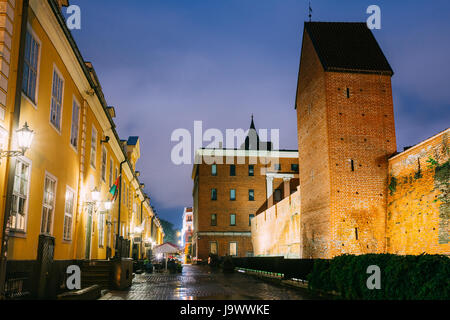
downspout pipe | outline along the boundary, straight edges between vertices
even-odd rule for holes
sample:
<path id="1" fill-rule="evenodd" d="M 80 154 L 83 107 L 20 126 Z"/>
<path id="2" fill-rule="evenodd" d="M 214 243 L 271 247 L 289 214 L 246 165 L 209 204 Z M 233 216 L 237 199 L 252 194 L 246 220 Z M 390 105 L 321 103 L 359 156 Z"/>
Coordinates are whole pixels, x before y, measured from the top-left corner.
<path id="1" fill-rule="evenodd" d="M 122 181 L 123 165 L 128 162 L 127 161 L 126 159 L 120 163 L 120 181 L 119 194 L 118 213 L 118 233 L 119 238 L 121 234 L 120 230 L 121 220 L 121 211 L 122 193 L 122 185 L 123 187 Z"/>
<path id="2" fill-rule="evenodd" d="M 140 222 L 142 226 L 143 218 L 143 204 L 147 199 L 146 195 L 145 197 L 144 195 L 144 200 L 142 201 L 140 205 L 141 215 Z M 141 258 L 143 258 L 143 252 L 142 254 L 143 249 L 142 245 L 143 241 L 142 237 L 143 233 L 143 229 L 141 232 L 141 238 L 140 249 L 141 253 L 140 251 Z"/>
<path id="3" fill-rule="evenodd" d="M 19 53 L 15 93 L 14 112 L 11 121 L 10 129 L 9 144 L 11 145 L 13 132 L 14 133 L 19 127 L 21 102 L 24 62 L 26 38 L 29 6 L 29 0 L 23 0 L 21 22 L 20 38 Z M 12 203 L 11 202 L 12 195 L 14 184 L 14 176 L 16 164 L 16 160 L 11 158 L 8 162 L 9 164 L 7 188 L 6 198 L 3 222 L 2 237 L 0 261 L 0 300 L 5 299 L 5 287 L 6 275 L 7 255 L 9 230 L 8 229 L 8 225 Z"/>

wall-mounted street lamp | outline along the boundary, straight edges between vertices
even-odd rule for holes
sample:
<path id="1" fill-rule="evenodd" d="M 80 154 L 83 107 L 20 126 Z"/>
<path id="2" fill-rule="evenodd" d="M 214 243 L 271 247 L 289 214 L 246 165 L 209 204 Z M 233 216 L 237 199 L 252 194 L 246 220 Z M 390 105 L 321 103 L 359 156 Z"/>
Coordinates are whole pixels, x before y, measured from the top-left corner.
<path id="1" fill-rule="evenodd" d="M 104 203 L 104 206 L 107 211 L 111 210 L 112 206 L 112 202 L 110 201 L 108 201 Z"/>
<path id="2" fill-rule="evenodd" d="M 2 158 L 13 157 L 23 156 L 28 149 L 30 149 L 34 136 L 34 131 L 30 130 L 27 123 L 25 123 L 24 127 L 16 131 L 19 151 L 13 151 L 1 150 L 0 148 L 0 159 Z"/>
<path id="3" fill-rule="evenodd" d="M 100 200 L 101 194 L 97 187 L 93 190 L 92 189 L 91 196 L 92 198 L 92 202 L 99 202 Z"/>
<path id="4" fill-rule="evenodd" d="M 109 136 L 105 136 L 105 139 L 101 140 L 100 142 L 101 144 L 106 143 L 108 143 L 110 141 L 110 137 Z"/>

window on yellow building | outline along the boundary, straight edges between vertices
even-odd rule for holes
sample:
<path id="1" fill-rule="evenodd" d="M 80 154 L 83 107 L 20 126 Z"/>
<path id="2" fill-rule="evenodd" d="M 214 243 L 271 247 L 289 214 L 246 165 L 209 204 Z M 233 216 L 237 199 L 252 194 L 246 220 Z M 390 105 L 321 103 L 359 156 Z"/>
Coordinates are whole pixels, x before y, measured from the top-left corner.
<path id="1" fill-rule="evenodd" d="M 112 158 L 110 158 L 109 177 L 109 187 L 111 187 L 115 181 L 113 181 L 113 167 L 114 163 Z"/>
<path id="2" fill-rule="evenodd" d="M 30 169 L 30 164 L 26 163 L 18 158 L 17 161 L 14 180 L 14 186 L 12 198 L 12 210 L 10 219 L 9 228 L 15 231 L 25 232 L 26 220 L 26 212 L 28 204 L 28 200 Z"/>
<path id="3" fill-rule="evenodd" d="M 67 188 L 66 192 L 65 207 L 64 224 L 63 235 L 63 239 L 67 241 L 73 240 L 72 239 L 72 229 L 73 217 L 75 198 L 75 194 L 73 190 L 68 187 Z"/>
<path id="4" fill-rule="evenodd" d="M 104 234 L 105 218 L 105 214 L 102 212 L 100 212 L 98 216 L 98 240 L 99 248 L 103 248 L 104 246 Z"/>
<path id="5" fill-rule="evenodd" d="M 80 107 L 77 101 L 74 99 L 73 103 L 72 116 L 71 135 L 71 139 L 70 141 L 72 146 L 76 149 L 78 148 L 78 143 L 79 125 L 79 121 Z"/>
<path id="6" fill-rule="evenodd" d="M 55 67 L 53 72 L 53 76 L 52 95 L 51 103 L 50 122 L 60 133 L 61 129 L 62 110 L 63 94 L 64 80 L 59 72 Z"/>
<path id="7" fill-rule="evenodd" d="M 106 148 L 103 147 L 102 149 L 101 162 L 101 175 L 102 181 L 106 183 L 106 182 L 107 158 Z"/>
<path id="8" fill-rule="evenodd" d="M 96 166 L 96 160 L 97 134 L 95 127 L 92 127 L 91 143 L 90 162 L 91 165 L 95 170 Z"/>
<path id="9" fill-rule="evenodd" d="M 56 179 L 48 174 L 47 174 L 45 178 L 44 189 L 44 197 L 42 214 L 41 233 L 44 234 L 50 235 L 52 231 L 52 226 L 54 213 L 54 209 L 56 192 Z"/>
<path id="10" fill-rule="evenodd" d="M 34 103 L 36 103 L 36 91 L 37 85 L 38 65 L 40 50 L 40 45 L 37 39 L 33 35 L 30 30 L 28 30 L 26 36 L 25 50 L 24 63 L 23 78 L 22 89 L 25 95 Z"/>

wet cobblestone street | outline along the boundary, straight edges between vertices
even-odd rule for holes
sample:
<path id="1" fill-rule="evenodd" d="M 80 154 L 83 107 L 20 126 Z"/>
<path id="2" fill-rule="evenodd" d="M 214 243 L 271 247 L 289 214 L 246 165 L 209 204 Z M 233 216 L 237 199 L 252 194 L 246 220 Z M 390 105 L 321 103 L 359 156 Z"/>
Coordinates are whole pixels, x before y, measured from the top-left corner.
<path id="1" fill-rule="evenodd" d="M 318 299 L 318 297 L 311 294 L 306 290 L 286 287 L 263 281 L 250 276 L 239 273 L 225 274 L 219 271 L 212 271 L 208 266 L 195 266 L 187 265 L 183 267 L 183 274 L 173 274 L 157 273 L 136 275 L 133 281 L 132 287 L 125 291 L 112 291 L 100 299 L 103 300 L 305 300 Z"/>

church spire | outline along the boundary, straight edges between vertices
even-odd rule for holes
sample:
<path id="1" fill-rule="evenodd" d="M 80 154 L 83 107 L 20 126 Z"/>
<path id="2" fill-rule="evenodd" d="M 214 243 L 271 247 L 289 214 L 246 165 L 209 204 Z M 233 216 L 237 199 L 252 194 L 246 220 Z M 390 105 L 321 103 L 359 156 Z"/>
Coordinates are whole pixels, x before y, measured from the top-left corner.
<path id="1" fill-rule="evenodd" d="M 254 122 L 254 118 L 253 113 L 251 117 L 251 122 L 250 129 L 252 129 L 256 130 L 256 128 Z"/>

